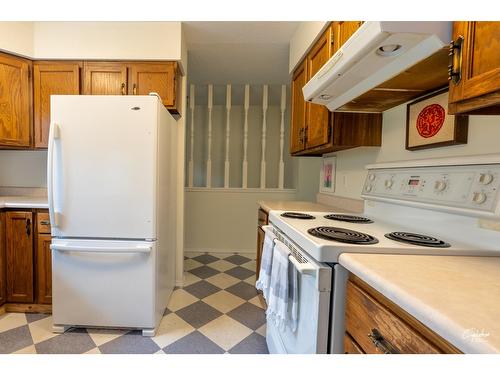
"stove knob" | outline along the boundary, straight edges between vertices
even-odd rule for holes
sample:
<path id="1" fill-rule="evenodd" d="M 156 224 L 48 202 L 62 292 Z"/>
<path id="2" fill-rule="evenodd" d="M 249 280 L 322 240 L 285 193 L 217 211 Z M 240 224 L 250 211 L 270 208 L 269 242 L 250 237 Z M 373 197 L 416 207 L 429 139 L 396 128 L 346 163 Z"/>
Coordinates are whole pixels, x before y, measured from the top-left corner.
<path id="1" fill-rule="evenodd" d="M 393 181 L 392 179 L 388 179 L 387 181 L 386 179 L 384 184 L 387 189 L 390 189 L 393 185 Z"/>
<path id="2" fill-rule="evenodd" d="M 486 194 L 481 192 L 475 192 L 472 199 L 474 203 L 479 204 L 481 204 L 485 202 L 487 198 Z"/>
<path id="3" fill-rule="evenodd" d="M 370 181 L 374 181 L 376 176 L 374 176 L 376 175 L 372 173 L 370 174 L 369 174 L 368 178 Z"/>
<path id="4" fill-rule="evenodd" d="M 479 182 L 484 185 L 486 185 L 490 184 L 493 180 L 493 175 L 488 173 L 481 173 L 479 178 Z"/>
<path id="5" fill-rule="evenodd" d="M 367 185 L 365 189 L 366 192 L 370 192 L 372 189 L 372 185 Z"/>
<path id="6" fill-rule="evenodd" d="M 439 192 L 441 192 L 445 190 L 447 186 L 447 182 L 444 180 L 437 180 L 434 185 L 434 189 Z"/>

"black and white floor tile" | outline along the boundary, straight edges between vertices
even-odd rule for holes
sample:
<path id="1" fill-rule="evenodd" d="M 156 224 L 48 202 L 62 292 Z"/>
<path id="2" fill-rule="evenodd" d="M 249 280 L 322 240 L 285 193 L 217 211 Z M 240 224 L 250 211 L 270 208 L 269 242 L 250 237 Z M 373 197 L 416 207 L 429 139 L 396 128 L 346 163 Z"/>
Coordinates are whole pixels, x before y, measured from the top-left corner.
<path id="1" fill-rule="evenodd" d="M 15 353 L 34 354 L 38 353 L 139 354 L 206 354 L 220 354 L 224 353 L 245 354 L 263 354 L 268 352 L 265 339 L 265 302 L 255 289 L 255 261 L 240 254 L 185 254 L 185 287 L 174 290 L 155 337 L 143 337 L 139 331 L 73 328 L 62 334 L 55 334 L 51 332 L 52 320 L 49 314 L 8 313 L 0 316 L 0 353 Z"/>

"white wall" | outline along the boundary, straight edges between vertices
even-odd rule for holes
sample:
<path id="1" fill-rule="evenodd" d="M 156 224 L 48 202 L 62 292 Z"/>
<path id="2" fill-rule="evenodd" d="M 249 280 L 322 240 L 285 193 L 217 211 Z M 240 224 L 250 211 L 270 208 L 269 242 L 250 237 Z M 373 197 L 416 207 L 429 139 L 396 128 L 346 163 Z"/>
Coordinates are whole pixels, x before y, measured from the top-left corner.
<path id="1" fill-rule="evenodd" d="M 365 165 L 370 163 L 419 159 L 460 156 L 494 153 L 500 153 L 499 141 L 500 137 L 500 116 L 469 116 L 469 123 L 468 144 L 417 151 L 409 151 L 405 149 L 406 105 L 404 104 L 383 113 L 382 144 L 381 148 L 358 148 L 337 153 L 336 191 L 335 195 L 352 198 L 360 198 L 362 188 L 366 175 Z"/>
<path id="2" fill-rule="evenodd" d="M 34 22 L 34 56 L 38 59 L 47 58 L 74 59 L 78 58 L 87 59 L 133 59 L 148 60 L 160 59 L 181 60 L 181 22 Z"/>
<path id="3" fill-rule="evenodd" d="M 46 187 L 46 175 L 47 151 L 31 151 L 9 150 L 0 150 L 0 186 L 5 187 Z"/>
<path id="4" fill-rule="evenodd" d="M 296 65 L 300 62 L 309 48 L 315 40 L 325 28 L 328 23 L 327 21 L 309 21 L 305 22 L 301 22 L 290 41 L 289 68 L 289 73 L 292 73 L 295 69 Z"/>
<path id="5" fill-rule="evenodd" d="M 3 50 L 27 57 L 31 57 L 33 54 L 33 22 L 0 22 L 0 50 Z"/>

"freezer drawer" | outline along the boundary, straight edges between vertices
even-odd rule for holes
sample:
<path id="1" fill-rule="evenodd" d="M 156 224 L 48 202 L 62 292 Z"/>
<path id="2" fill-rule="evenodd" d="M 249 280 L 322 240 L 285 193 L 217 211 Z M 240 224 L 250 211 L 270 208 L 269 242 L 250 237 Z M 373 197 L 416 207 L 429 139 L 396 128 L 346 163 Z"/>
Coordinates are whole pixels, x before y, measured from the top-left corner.
<path id="1" fill-rule="evenodd" d="M 156 242 L 140 241 L 113 241 L 53 239 L 52 243 L 53 321 L 55 326 L 127 327 L 133 328 L 150 329 L 155 328 L 156 268 L 157 255 Z"/>

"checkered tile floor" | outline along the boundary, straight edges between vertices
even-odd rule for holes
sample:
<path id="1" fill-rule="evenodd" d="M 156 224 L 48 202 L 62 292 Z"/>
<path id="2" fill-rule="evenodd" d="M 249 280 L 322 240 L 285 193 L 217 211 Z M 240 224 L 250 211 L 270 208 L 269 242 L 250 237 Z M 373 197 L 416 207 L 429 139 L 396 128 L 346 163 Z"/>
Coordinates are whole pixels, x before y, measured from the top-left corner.
<path id="1" fill-rule="evenodd" d="M 239 254 L 185 254 L 185 284 L 183 288 L 176 289 L 173 293 L 155 337 L 142 337 L 140 331 L 90 329 L 74 328 L 62 334 L 51 333 L 52 320 L 50 315 L 38 314 L 8 313 L 0 316 L 0 353 L 96 353 L 145 354 L 184 353 L 197 354 L 238 353 L 268 353 L 265 338 L 265 303 L 254 287 L 255 281 L 255 261 Z"/>

